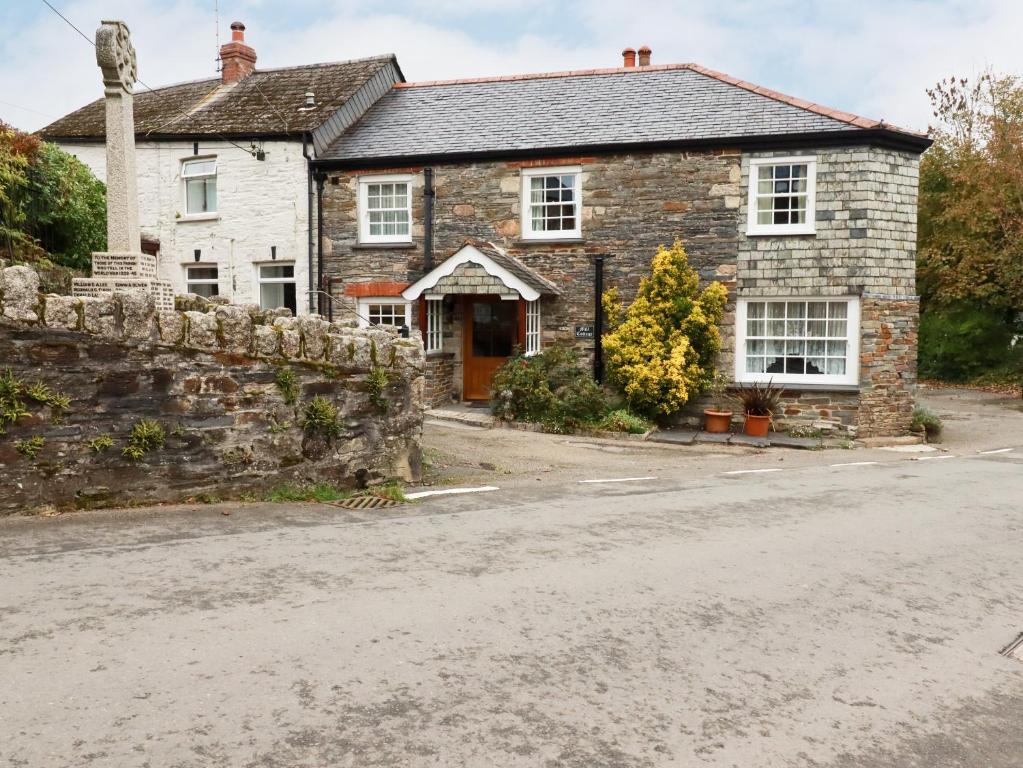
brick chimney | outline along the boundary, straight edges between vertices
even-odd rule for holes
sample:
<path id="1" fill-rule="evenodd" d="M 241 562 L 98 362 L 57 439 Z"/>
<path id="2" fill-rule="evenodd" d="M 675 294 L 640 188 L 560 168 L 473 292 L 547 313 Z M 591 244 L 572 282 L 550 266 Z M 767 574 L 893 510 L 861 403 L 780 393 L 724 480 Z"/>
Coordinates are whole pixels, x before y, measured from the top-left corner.
<path id="1" fill-rule="evenodd" d="M 630 47 L 631 48 L 626 48 L 622 51 L 623 61 L 623 66 L 626 68 L 632 68 L 636 66 L 636 50 Z"/>
<path id="2" fill-rule="evenodd" d="M 645 67 L 650 66 L 652 50 L 649 46 L 643 45 L 639 50 L 639 67 Z"/>
<path id="3" fill-rule="evenodd" d="M 233 83 L 241 80 L 253 73 L 255 69 L 256 53 L 254 49 L 244 43 L 245 24 L 235 21 L 230 26 L 232 33 L 232 41 L 221 46 L 220 53 L 222 68 L 222 82 L 226 84 Z"/>

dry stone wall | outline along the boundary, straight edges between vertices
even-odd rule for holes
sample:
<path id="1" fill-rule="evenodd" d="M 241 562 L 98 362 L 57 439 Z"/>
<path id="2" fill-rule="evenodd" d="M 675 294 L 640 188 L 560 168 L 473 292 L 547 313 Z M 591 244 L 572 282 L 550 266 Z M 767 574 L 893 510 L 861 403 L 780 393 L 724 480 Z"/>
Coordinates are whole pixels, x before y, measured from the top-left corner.
<path id="1" fill-rule="evenodd" d="M 0 270 L 0 414 L 0 428 L 0 515 L 43 505 L 66 507 L 183 500 L 190 497 L 251 495 L 285 483 L 328 482 L 352 488 L 391 479 L 415 480 L 420 472 L 424 358 L 419 339 L 402 339 L 389 329 L 360 329 L 279 311 L 261 312 L 256 307 L 212 304 L 195 296 L 175 311 L 157 311 L 151 295 L 127 293 L 98 298 L 38 294 L 38 275 L 26 266 Z M 165 439 L 136 460 L 125 453 L 140 422 L 156 422 Z M 303 428 L 304 411 L 317 396 L 331 418 L 327 427 Z"/>

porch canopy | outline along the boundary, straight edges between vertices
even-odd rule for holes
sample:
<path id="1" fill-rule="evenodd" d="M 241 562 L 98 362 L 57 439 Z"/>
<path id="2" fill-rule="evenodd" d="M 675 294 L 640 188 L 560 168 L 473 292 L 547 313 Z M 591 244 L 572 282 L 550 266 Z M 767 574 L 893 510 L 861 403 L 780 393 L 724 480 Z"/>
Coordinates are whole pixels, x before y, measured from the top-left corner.
<path id="1" fill-rule="evenodd" d="M 536 301 L 542 295 L 560 295 L 561 291 L 556 285 L 492 243 L 480 240 L 467 240 L 462 247 L 419 280 L 411 285 L 402 292 L 403 298 L 409 301 L 420 299 L 440 299 L 447 295 L 472 295 L 487 294 L 510 300 Z"/>

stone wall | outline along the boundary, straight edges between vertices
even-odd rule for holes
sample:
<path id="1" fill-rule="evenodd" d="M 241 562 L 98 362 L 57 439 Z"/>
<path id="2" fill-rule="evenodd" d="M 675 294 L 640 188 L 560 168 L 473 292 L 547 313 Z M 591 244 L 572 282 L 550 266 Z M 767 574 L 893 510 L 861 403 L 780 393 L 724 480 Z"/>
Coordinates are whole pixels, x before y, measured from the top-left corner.
<path id="1" fill-rule="evenodd" d="M 865 294 L 861 302 L 860 397 L 857 419 L 861 436 L 903 434 L 909 431 L 916 393 L 919 308 L 918 299 L 886 295 Z"/>
<path id="2" fill-rule="evenodd" d="M 156 312 L 151 296 L 135 293 L 93 299 L 39 294 L 37 275 L 25 266 L 0 270 L 0 375 L 26 386 L 40 384 L 69 400 L 65 408 L 20 395 L 26 412 L 0 434 L 0 514 L 40 505 L 82 506 L 180 500 L 201 494 L 224 496 L 255 493 L 286 483 L 329 482 L 352 488 L 393 478 L 412 480 L 419 476 L 423 394 L 423 351 L 418 339 L 404 340 L 388 329 L 356 329 L 310 317 L 293 318 L 280 311 L 260 312 L 257 308 L 196 301 L 180 310 Z M 133 429 L 142 419 L 156 420 L 165 432 L 165 444 L 134 461 L 122 454 Z M 301 427 L 303 410 L 316 395 L 337 407 L 336 434 Z M 297 401 L 289 405 L 278 381 L 281 370 L 293 373 Z M 388 373 L 385 386 L 376 386 L 370 373 L 380 367 Z M 34 458 L 28 455 L 34 439 L 39 449 Z"/>
<path id="3" fill-rule="evenodd" d="M 740 152 L 725 151 L 627 153 L 587 157 L 563 157 L 534 161 L 494 161 L 445 164 L 434 166 L 434 263 L 439 263 L 460 248 L 468 237 L 492 241 L 560 286 L 564 293 L 556 302 L 544 302 L 541 319 L 543 344 L 561 341 L 576 344 L 586 358 L 592 353 L 592 342 L 575 342 L 574 324 L 593 323 L 593 254 L 614 255 L 605 264 L 605 286 L 617 286 L 626 300 L 631 300 L 658 246 L 682 238 L 693 265 L 707 281 L 714 278 L 722 265 L 735 265 L 740 191 Z M 417 168 L 332 171 L 324 191 L 324 222 L 329 254 L 324 257 L 325 271 L 334 279 L 336 296 L 341 300 L 347 283 L 387 280 L 410 283 L 423 275 L 423 173 Z M 582 166 L 582 239 L 574 241 L 528 241 L 520 238 L 521 169 L 538 166 Z M 357 177 L 379 173 L 412 173 L 413 244 L 388 248 L 357 243 Z"/>
<path id="4" fill-rule="evenodd" d="M 455 357 L 453 353 L 444 352 L 442 353 L 432 353 L 426 357 L 425 368 L 425 389 L 424 400 L 427 407 L 439 407 L 452 402 Z"/>

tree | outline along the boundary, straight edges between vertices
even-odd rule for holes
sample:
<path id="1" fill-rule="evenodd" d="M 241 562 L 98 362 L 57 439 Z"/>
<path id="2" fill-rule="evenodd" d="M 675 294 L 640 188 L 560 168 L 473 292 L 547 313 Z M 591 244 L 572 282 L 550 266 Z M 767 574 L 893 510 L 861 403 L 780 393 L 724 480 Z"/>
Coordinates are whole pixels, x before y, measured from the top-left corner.
<path id="1" fill-rule="evenodd" d="M 613 328 L 603 342 L 608 381 L 622 392 L 630 408 L 637 413 L 656 418 L 675 414 L 691 399 L 709 387 L 713 380 L 715 358 L 720 349 L 719 327 L 728 295 L 725 287 L 715 281 L 699 292 L 699 277 L 690 265 L 682 243 L 677 240 L 670 249 L 661 247 L 653 258 L 651 275 L 641 281 L 636 300 L 623 312 L 613 290 L 604 295 L 604 305 Z"/>
<path id="2" fill-rule="evenodd" d="M 934 130 L 935 143 L 921 160 L 918 277 L 925 310 L 967 302 L 995 312 L 1005 313 L 1023 308 L 1023 83 L 1017 78 L 985 74 L 972 84 L 965 79 L 949 78 L 928 91 L 939 123 Z"/>
<path id="3" fill-rule="evenodd" d="M 920 373 L 964 381 L 983 375 L 996 380 L 1019 378 L 1023 368 L 1019 345 L 1011 346 L 1023 308 L 1023 83 L 1017 78 L 987 73 L 972 83 L 965 79 L 949 78 L 929 91 L 938 125 L 933 130 L 935 143 L 921 159 L 918 259 L 918 284 L 921 295 Z"/>
<path id="4" fill-rule="evenodd" d="M 17 259 L 43 248 L 57 264 L 79 269 L 89 266 L 90 253 L 106 248 L 105 186 L 76 158 L 58 148 L 0 122 L 0 249 L 11 259 Z"/>

